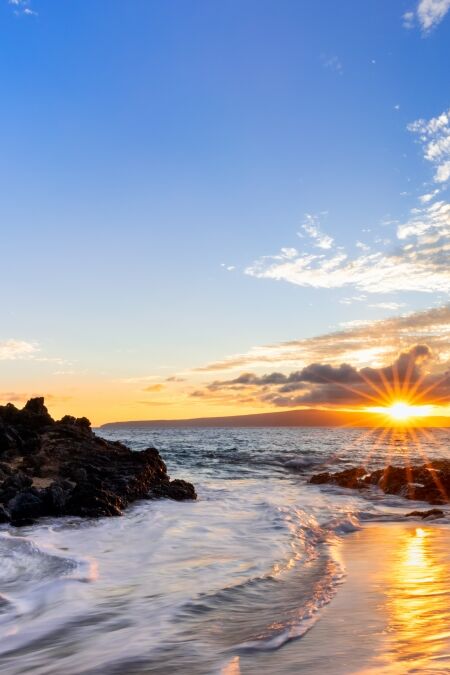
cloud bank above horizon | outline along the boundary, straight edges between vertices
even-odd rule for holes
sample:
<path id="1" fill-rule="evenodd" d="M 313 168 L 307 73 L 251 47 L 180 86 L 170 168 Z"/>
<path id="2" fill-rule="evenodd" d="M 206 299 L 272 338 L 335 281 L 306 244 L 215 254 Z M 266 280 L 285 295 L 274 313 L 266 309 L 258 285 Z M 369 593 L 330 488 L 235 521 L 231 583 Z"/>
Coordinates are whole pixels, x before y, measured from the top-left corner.
<path id="1" fill-rule="evenodd" d="M 358 368 L 350 363 L 341 363 L 337 366 L 326 363 L 311 363 L 301 369 L 285 373 L 277 371 L 260 375 L 248 372 L 227 380 L 216 380 L 192 394 L 197 397 L 212 396 L 239 398 L 247 402 L 253 400 L 278 407 L 307 407 L 322 406 L 339 408 L 345 406 L 367 407 L 377 405 L 388 405 L 398 399 L 406 399 L 416 405 L 431 404 L 439 404 L 448 399 L 450 392 L 450 371 L 429 373 L 428 367 L 433 360 L 433 354 L 426 344 L 417 344 L 407 351 L 402 353 L 390 364 L 377 368 L 369 366 Z"/>

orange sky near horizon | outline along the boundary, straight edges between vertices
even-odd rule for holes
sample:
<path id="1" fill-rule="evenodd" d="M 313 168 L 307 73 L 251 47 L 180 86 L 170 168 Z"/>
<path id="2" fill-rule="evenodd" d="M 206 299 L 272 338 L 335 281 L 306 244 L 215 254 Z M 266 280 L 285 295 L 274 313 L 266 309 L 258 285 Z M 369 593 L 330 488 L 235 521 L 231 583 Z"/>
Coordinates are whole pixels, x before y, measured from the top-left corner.
<path id="1" fill-rule="evenodd" d="M 66 414 L 89 417 L 94 427 L 109 422 L 148 420 L 169 420 L 211 417 L 228 417 L 240 415 L 280 412 L 290 410 L 318 410 L 347 413 L 355 413 L 355 419 L 374 417 L 374 425 L 389 418 L 380 400 L 378 411 L 375 406 L 338 406 L 334 405 L 278 407 L 261 403 L 244 405 L 240 403 L 210 401 L 193 397 L 180 388 L 178 392 L 172 388 L 166 392 L 160 390 L 147 400 L 135 401 L 142 389 L 132 384 L 100 382 L 73 383 L 70 388 L 53 389 L 51 394 L 48 387 L 33 389 L 26 393 L 18 400 L 11 400 L 18 408 L 22 407 L 28 398 L 34 396 L 44 396 L 48 408 L 52 416 L 57 420 Z M 450 405 L 436 405 L 427 410 L 427 417 L 448 416 L 450 421 Z M 4 404 L 10 401 L 2 398 L 0 403 Z M 344 413 L 343 424 L 348 421 Z M 426 418 L 419 420 L 426 423 Z"/>
<path id="2" fill-rule="evenodd" d="M 351 327 L 327 334 L 299 340 L 251 348 L 246 352 L 225 357 L 215 362 L 192 364 L 190 368 L 161 367 L 157 368 L 146 367 L 144 359 L 130 370 L 123 359 L 118 359 L 111 368 L 102 371 L 49 353 L 35 344 L 11 341 L 3 344 L 0 354 L 2 365 L 2 387 L 0 391 L 0 404 L 11 402 L 20 407 L 32 396 L 44 396 L 49 410 L 56 419 L 66 414 L 89 417 L 94 425 L 114 421 L 198 418 L 276 412 L 295 409 L 320 408 L 360 411 L 365 408 L 383 406 L 394 400 L 408 400 L 406 388 L 395 392 L 388 381 L 366 387 L 366 392 L 360 392 L 362 382 L 369 372 L 369 383 L 384 370 L 394 367 L 400 355 L 406 359 L 410 350 L 414 357 L 404 376 L 404 385 L 415 369 L 417 378 L 425 376 L 432 381 L 423 383 L 424 399 L 420 400 L 420 390 L 415 392 L 419 404 L 435 404 L 433 415 L 450 415 L 449 402 L 450 380 L 448 375 L 450 326 L 450 306 Z M 356 385 L 338 381 L 348 373 L 361 382 Z M 332 374 L 322 380 L 314 377 L 324 370 Z"/>

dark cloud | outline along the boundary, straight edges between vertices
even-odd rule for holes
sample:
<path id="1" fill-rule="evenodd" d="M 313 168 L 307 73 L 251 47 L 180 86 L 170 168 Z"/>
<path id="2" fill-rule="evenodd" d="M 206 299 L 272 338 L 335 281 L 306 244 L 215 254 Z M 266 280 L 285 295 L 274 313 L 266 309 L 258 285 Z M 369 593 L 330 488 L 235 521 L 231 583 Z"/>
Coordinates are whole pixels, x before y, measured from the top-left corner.
<path id="1" fill-rule="evenodd" d="M 426 367 L 432 356 L 430 348 L 424 344 L 417 344 L 407 351 L 401 353 L 390 365 L 379 368 L 366 367 L 358 369 L 347 362 L 335 367 L 325 363 L 313 363 L 301 369 L 287 374 L 274 372 L 260 376 L 248 372 L 229 380 L 217 380 L 208 385 L 205 389 L 194 392 L 194 396 L 237 394 L 237 400 L 241 401 L 239 392 L 256 396 L 259 401 L 277 406 L 321 405 L 376 405 L 396 396 L 410 394 L 422 403 L 449 397 L 450 393 L 450 373 L 432 374 L 427 372 Z"/>

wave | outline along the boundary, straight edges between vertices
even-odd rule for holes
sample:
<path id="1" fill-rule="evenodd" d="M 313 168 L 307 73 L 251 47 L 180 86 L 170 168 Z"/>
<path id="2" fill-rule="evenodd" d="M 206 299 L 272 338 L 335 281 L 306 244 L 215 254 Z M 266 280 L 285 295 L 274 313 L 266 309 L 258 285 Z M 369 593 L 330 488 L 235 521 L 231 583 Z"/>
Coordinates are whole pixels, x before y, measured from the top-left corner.
<path id="1" fill-rule="evenodd" d="M 239 654 L 249 651 L 277 649 L 290 640 L 300 637 L 312 627 L 319 618 L 321 609 L 331 601 L 346 575 L 338 555 L 338 536 L 360 528 L 359 522 L 350 514 L 333 519 L 324 527 L 319 526 L 311 517 L 297 511 L 296 516 L 303 521 L 292 533 L 292 553 L 291 557 L 273 566 L 269 573 L 222 589 L 212 594 L 202 594 L 181 606 L 176 619 L 183 625 L 184 639 L 189 640 L 195 635 L 197 639 L 216 643 L 218 651 Z"/>

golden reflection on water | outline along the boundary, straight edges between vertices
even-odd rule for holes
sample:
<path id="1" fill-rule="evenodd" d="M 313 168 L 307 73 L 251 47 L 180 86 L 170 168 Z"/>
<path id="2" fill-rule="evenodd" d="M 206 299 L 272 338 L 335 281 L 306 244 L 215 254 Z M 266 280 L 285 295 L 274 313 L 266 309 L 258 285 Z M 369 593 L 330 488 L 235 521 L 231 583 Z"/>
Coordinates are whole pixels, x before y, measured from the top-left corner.
<path id="1" fill-rule="evenodd" d="M 395 661 L 402 663 L 414 661 L 414 667 L 419 669 L 436 661 L 441 668 L 449 658 L 450 636 L 449 580 L 450 563 L 447 548 L 438 529 L 430 527 L 419 527 L 404 531 L 394 552 L 389 577 L 386 587 L 389 640 Z"/>

